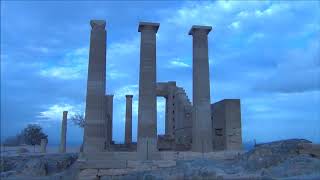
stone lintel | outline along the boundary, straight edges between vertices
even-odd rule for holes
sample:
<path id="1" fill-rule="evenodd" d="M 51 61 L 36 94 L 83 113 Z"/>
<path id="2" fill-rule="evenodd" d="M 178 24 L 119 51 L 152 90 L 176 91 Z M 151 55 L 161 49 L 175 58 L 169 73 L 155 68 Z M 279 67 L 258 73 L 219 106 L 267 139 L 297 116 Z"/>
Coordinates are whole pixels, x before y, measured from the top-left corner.
<path id="1" fill-rule="evenodd" d="M 160 25 L 160 23 L 145 22 L 140 22 L 139 25 L 138 32 L 141 32 L 143 28 L 147 27 L 151 28 L 155 30 L 155 32 L 156 34 Z"/>
<path id="2" fill-rule="evenodd" d="M 92 20 L 91 19 L 90 24 L 93 30 L 94 29 L 105 29 L 106 23 L 106 21 L 104 20 Z"/>
<path id="3" fill-rule="evenodd" d="M 133 98 L 133 95 L 125 95 L 126 98 Z"/>
<path id="4" fill-rule="evenodd" d="M 209 34 L 209 33 L 212 29 L 212 27 L 211 26 L 207 26 L 193 25 L 189 32 L 189 35 L 193 35 L 196 31 L 203 31 L 207 33 L 205 34 Z"/>

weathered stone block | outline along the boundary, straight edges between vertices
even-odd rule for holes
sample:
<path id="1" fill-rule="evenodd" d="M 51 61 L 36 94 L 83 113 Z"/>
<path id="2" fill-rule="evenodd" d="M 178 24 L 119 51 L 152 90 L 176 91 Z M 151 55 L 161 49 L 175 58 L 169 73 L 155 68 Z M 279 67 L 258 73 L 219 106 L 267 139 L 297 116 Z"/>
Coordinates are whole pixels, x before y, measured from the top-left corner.
<path id="1" fill-rule="evenodd" d="M 215 150 L 238 150 L 242 149 L 242 145 L 241 124 L 241 116 L 240 99 L 225 99 L 215 103 L 211 105 L 212 119 L 212 127 L 213 131 L 212 135 L 213 139 L 213 146 Z"/>
<path id="2" fill-rule="evenodd" d="M 95 180 L 97 179 L 98 169 L 85 169 L 81 171 L 80 172 L 78 176 L 80 178 L 77 180 Z"/>

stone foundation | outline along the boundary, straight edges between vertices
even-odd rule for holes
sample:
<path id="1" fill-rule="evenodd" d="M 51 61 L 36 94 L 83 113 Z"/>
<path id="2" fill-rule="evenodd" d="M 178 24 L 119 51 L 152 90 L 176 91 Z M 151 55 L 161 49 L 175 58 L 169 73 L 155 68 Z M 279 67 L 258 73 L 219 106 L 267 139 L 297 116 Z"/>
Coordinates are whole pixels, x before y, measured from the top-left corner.
<path id="1" fill-rule="evenodd" d="M 233 160 L 237 158 L 245 152 L 241 151 L 224 151 L 205 153 L 194 152 L 188 151 L 184 152 L 174 151 L 164 151 L 162 152 L 157 152 L 153 153 L 154 158 L 157 158 L 157 160 L 138 160 L 137 152 L 112 152 L 96 153 L 95 155 L 89 154 L 87 155 L 83 154 L 83 157 L 78 160 L 80 170 L 79 179 L 82 180 L 91 180 L 105 176 L 122 176 L 141 171 L 145 171 L 161 169 L 166 168 L 172 168 L 177 165 L 177 161 L 182 160 L 193 160 L 197 159 L 212 160 Z M 89 158 L 90 160 L 86 159 Z"/>

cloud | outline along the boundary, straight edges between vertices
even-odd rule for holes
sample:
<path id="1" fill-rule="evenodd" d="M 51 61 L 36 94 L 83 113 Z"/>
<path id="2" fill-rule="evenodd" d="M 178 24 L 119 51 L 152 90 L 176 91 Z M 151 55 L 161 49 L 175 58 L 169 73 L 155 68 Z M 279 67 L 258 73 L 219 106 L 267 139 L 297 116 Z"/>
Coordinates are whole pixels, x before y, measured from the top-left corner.
<path id="1" fill-rule="evenodd" d="M 238 21 L 234 21 L 236 22 L 232 22 L 229 26 L 229 28 L 234 29 L 239 29 L 240 27 L 240 22 Z"/>
<path id="2" fill-rule="evenodd" d="M 88 69 L 89 55 L 89 49 L 84 47 L 80 48 L 77 48 L 65 54 L 62 60 L 58 61 L 56 65 L 43 68 L 40 72 L 40 76 L 58 78 L 65 80 L 80 79 L 86 78 Z M 115 43 L 111 44 L 109 49 L 107 51 L 107 74 L 106 72 L 107 79 L 115 80 L 129 76 L 123 72 L 119 72 L 120 67 L 119 64 L 119 59 L 121 62 L 122 58 L 126 61 L 127 58 L 123 58 L 124 56 L 129 55 L 137 50 L 136 43 L 138 42 L 136 40 L 128 41 L 119 43 Z M 112 62 L 117 62 L 115 64 Z"/>
<path id="3" fill-rule="evenodd" d="M 82 108 L 81 105 L 77 105 L 77 106 L 69 104 L 55 104 L 48 107 L 47 110 L 40 112 L 37 118 L 39 118 L 38 123 L 45 122 L 52 122 L 61 121 L 63 111 L 68 111 L 68 117 L 70 117 L 77 113 L 81 113 L 82 112 Z"/>
<path id="4" fill-rule="evenodd" d="M 139 52 L 140 38 L 134 38 L 130 40 L 127 40 L 119 42 L 115 42 L 111 44 L 107 50 L 108 51 L 107 54 L 108 54 L 107 56 L 113 59 L 114 58 L 118 58 L 118 56 L 122 56 L 131 55 L 134 53 L 135 53 Z"/>
<path id="5" fill-rule="evenodd" d="M 125 100 L 125 95 L 129 95 L 138 96 L 139 91 L 138 86 L 137 84 L 132 84 L 134 85 L 127 85 L 120 88 L 115 91 L 114 98 L 116 100 Z"/>
<path id="6" fill-rule="evenodd" d="M 272 92 L 291 93 L 310 91 L 320 90 L 320 78 L 319 76 L 320 72 L 320 68 L 316 68 L 318 69 L 304 70 L 295 70 L 294 73 L 286 71 L 283 72 L 281 69 L 278 70 L 272 75 L 262 82 L 259 83 L 257 88 L 255 89 L 259 90 Z"/>
<path id="7" fill-rule="evenodd" d="M 77 79 L 83 76 L 79 71 L 79 70 L 73 68 L 65 67 L 54 67 L 46 69 L 40 71 L 40 75 L 44 76 L 45 77 L 53 77 L 63 79 Z"/>
<path id="8" fill-rule="evenodd" d="M 45 47 L 41 47 L 29 46 L 28 48 L 33 51 L 43 53 L 49 53 L 49 48 Z"/>
<path id="9" fill-rule="evenodd" d="M 114 69 L 110 69 L 110 71 L 107 71 L 106 76 L 107 74 L 107 79 L 116 80 L 122 78 L 124 78 L 128 76 L 128 74 L 120 72 L 119 71 Z"/>
<path id="10" fill-rule="evenodd" d="M 320 49 L 319 42 L 315 40 L 313 41 L 305 48 L 294 49 L 287 52 L 278 64 L 278 66 L 262 80 L 261 80 L 255 85 L 255 89 L 265 91 L 287 93 L 292 93 L 310 91 L 320 91 L 320 57 L 319 53 Z"/>
<path id="11" fill-rule="evenodd" d="M 72 79 L 76 79 L 85 78 L 87 74 L 88 60 L 89 53 L 88 48 L 77 48 L 65 54 L 63 58 L 55 65 L 51 65 L 47 67 L 42 68 L 39 72 L 41 76 L 46 77 L 50 77 L 57 78 L 65 80 Z"/>
<path id="12" fill-rule="evenodd" d="M 190 68 L 192 67 L 188 64 L 184 62 L 180 59 L 178 58 L 174 58 L 176 59 L 171 60 L 169 63 L 168 67 L 171 68 Z"/>

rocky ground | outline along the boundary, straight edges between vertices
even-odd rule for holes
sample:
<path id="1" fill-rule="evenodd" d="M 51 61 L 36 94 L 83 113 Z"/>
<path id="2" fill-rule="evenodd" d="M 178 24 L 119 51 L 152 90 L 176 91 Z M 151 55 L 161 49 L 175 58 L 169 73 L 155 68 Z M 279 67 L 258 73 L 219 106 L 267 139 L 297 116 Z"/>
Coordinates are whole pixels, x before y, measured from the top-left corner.
<path id="1" fill-rule="evenodd" d="M 163 168 L 131 170 L 123 169 L 96 170 L 90 177 L 94 179 L 109 180 L 113 179 L 122 180 L 136 179 L 151 180 L 184 179 L 298 179 L 309 179 L 320 180 L 320 150 L 319 145 L 316 145 L 306 140 L 296 139 L 268 143 L 259 145 L 253 149 L 232 159 L 228 158 L 211 159 L 179 160 L 176 162 L 176 166 Z M 49 154 L 38 156 L 20 156 L 2 157 L 1 164 L 1 178 L 8 179 L 77 179 L 78 172 L 77 163 L 74 163 L 77 158 L 77 154 Z M 79 178 L 86 179 L 84 176 Z"/>
<path id="2" fill-rule="evenodd" d="M 19 155 L 2 156 L 1 159 L 0 169 L 1 171 L 1 179 L 7 179 L 5 178 L 14 179 L 61 179 L 60 177 L 66 176 L 71 173 L 76 173 L 74 166 L 76 165 L 75 163 L 78 157 L 77 153 L 53 154 L 28 154 L 24 153 Z"/>

